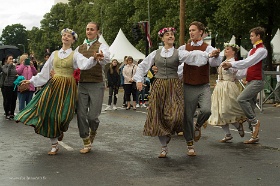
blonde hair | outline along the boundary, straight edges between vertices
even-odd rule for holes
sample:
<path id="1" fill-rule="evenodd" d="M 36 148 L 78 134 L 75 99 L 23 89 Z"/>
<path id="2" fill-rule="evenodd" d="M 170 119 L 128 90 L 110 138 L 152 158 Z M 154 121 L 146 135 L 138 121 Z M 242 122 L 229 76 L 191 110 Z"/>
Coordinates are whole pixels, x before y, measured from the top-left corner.
<path id="1" fill-rule="evenodd" d="M 24 60 L 28 58 L 28 55 L 29 54 L 25 53 L 21 55 L 19 61 L 20 63 L 24 61 Z"/>

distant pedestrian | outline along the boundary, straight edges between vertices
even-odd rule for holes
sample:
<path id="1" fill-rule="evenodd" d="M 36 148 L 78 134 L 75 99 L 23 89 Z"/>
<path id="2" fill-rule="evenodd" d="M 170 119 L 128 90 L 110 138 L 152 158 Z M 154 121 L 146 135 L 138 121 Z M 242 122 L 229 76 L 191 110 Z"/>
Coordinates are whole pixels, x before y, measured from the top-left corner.
<path id="1" fill-rule="evenodd" d="M 116 105 L 117 103 L 118 93 L 120 85 L 120 74 L 118 66 L 118 61 L 115 59 L 113 59 L 107 72 L 108 85 L 109 89 L 109 94 L 108 105 L 105 109 L 105 111 L 110 110 L 117 110 L 117 106 Z M 113 100 L 113 105 L 112 103 Z"/>

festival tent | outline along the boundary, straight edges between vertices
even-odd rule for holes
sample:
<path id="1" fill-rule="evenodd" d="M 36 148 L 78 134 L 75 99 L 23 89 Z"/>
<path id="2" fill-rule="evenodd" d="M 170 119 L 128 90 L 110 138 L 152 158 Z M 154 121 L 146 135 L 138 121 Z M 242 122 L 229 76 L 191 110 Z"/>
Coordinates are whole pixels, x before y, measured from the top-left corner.
<path id="1" fill-rule="evenodd" d="M 278 29 L 275 35 L 271 41 L 271 42 L 273 49 L 274 58 L 275 58 L 277 63 L 278 62 L 280 61 L 280 30 Z"/>
<path id="2" fill-rule="evenodd" d="M 110 58 L 112 59 L 116 59 L 120 62 L 123 62 L 124 56 L 132 56 L 133 59 L 137 61 L 140 59 L 144 59 L 145 57 L 145 55 L 136 49 L 128 40 L 121 29 L 120 29 L 115 39 L 112 44 L 109 48 L 111 54 Z"/>
<path id="3" fill-rule="evenodd" d="M 99 42 L 108 46 L 109 47 L 108 43 L 106 41 L 103 36 L 104 35 L 100 35 L 99 39 L 98 40 Z"/>
<path id="4" fill-rule="evenodd" d="M 241 46 L 240 45 L 240 49 L 241 57 L 246 58 L 248 54 L 248 51 Z M 233 35 L 229 43 L 231 44 L 235 44 L 236 43 L 235 40 L 235 36 Z M 224 56 L 224 50 L 220 52 L 220 56 Z"/>

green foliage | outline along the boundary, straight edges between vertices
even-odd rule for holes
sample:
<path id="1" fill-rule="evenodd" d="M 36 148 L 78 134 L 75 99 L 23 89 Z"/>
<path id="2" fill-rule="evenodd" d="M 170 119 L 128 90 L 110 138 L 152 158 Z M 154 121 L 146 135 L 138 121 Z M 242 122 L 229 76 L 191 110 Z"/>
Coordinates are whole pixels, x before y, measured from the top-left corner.
<path id="1" fill-rule="evenodd" d="M 20 50 L 23 52 L 25 47 L 26 49 L 28 45 L 27 38 L 27 34 L 26 27 L 20 24 L 12 24 L 14 25 L 9 25 L 4 28 L 2 32 L 2 35 L 0 39 L 3 43 L 3 44 L 8 45 L 13 45 L 18 46 Z M 17 44 L 22 44 L 20 46 Z M 24 45 L 24 47 L 23 49 L 23 46 L 21 46 Z"/>
<path id="2" fill-rule="evenodd" d="M 88 22 L 92 21 L 100 24 L 100 31 L 109 45 L 113 42 L 120 28 L 121 28 L 128 39 L 136 48 L 145 54 L 145 49 L 146 43 L 145 39 L 138 41 L 133 40 L 132 25 L 144 21 L 150 21 L 150 33 L 153 44 L 152 50 L 157 49 L 160 41 L 158 37 L 157 32 L 164 27 L 173 26 L 178 30 L 176 38 L 177 42 L 180 33 L 179 16 L 180 0 L 174 0 L 165 1 L 151 0 L 69 0 L 69 4 L 64 4 L 60 3 L 53 6 L 49 13 L 45 14 L 41 22 L 41 28 L 34 27 L 31 31 L 26 31 L 25 27 L 19 24 L 8 26 L 4 29 L 1 38 L 4 44 L 14 44 L 23 43 L 30 52 L 34 52 L 36 56 L 42 57 L 48 47 L 52 51 L 61 47 L 61 38 L 60 33 L 61 29 L 68 27 L 73 29 L 78 33 L 79 37 L 78 41 L 73 45 L 73 49 L 83 42 L 86 37 L 85 28 Z M 212 37 L 216 37 L 216 43 L 219 48 L 223 48 L 223 43 L 230 40 L 231 36 L 235 35 L 237 39 L 237 43 L 240 44 L 247 49 L 251 48 L 248 31 L 253 27 L 258 26 L 262 26 L 267 30 L 266 45 L 270 51 L 270 40 L 280 26 L 280 20 L 278 13 L 280 10 L 280 1 L 276 0 L 186 0 L 186 18 L 185 29 L 186 41 L 188 38 L 188 24 L 195 20 L 204 23 L 208 31 L 211 31 Z"/>

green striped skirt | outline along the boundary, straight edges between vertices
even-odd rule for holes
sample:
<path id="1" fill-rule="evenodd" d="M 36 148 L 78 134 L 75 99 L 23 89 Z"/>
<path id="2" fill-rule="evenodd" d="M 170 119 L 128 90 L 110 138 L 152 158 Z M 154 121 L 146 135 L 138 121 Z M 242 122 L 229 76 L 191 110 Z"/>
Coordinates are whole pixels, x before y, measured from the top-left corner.
<path id="1" fill-rule="evenodd" d="M 15 119 L 17 122 L 21 122 L 27 125 L 34 127 L 36 133 L 49 138 L 55 138 L 60 136 L 61 132 L 67 132 L 69 124 L 73 117 L 75 110 L 76 95 L 77 93 L 76 89 L 77 89 L 76 83 L 73 77 L 69 77 L 55 76 L 46 83 L 44 87 L 40 90 L 30 102 L 20 113 L 16 115 Z"/>
<path id="2" fill-rule="evenodd" d="M 144 128 L 143 134 L 147 136 L 161 136 L 174 134 L 176 132 L 181 132 L 183 123 L 184 109 L 183 93 L 182 82 L 178 79 L 156 79 L 152 86 L 151 93 L 149 99 L 149 104 L 148 115 L 145 123 Z"/>

